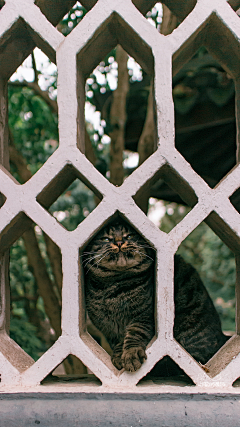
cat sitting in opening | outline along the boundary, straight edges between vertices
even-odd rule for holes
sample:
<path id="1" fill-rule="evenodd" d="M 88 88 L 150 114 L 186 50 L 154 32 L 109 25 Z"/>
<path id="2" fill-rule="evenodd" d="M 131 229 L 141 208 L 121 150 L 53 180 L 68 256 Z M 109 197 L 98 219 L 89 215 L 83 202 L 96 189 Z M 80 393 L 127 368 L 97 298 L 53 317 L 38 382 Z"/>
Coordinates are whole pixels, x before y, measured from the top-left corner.
<path id="1" fill-rule="evenodd" d="M 85 290 L 87 311 L 92 322 L 104 335 L 112 348 L 112 363 L 118 370 L 123 369 L 133 372 L 140 368 L 146 357 L 145 348 L 155 334 L 154 310 L 155 266 L 153 250 L 139 234 L 130 226 L 122 220 L 116 220 L 100 231 L 85 249 L 83 256 L 83 262 L 85 273 Z M 196 360 L 204 364 L 211 358 L 226 341 L 227 337 L 222 333 L 220 319 L 208 294 L 197 272 L 191 265 L 186 263 L 181 256 L 175 254 L 174 265 L 174 296 L 175 306 L 174 337 Z"/>

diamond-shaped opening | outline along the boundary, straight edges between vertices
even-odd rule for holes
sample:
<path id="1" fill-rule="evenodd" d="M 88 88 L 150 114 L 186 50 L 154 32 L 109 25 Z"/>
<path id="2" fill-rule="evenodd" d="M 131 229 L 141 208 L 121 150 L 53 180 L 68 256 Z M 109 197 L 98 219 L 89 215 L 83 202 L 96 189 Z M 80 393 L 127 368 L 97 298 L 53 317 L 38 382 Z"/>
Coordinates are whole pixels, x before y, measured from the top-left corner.
<path id="1" fill-rule="evenodd" d="M 154 2 L 156 1 L 152 2 L 153 6 L 149 11 L 149 2 L 145 2 L 145 7 L 147 7 L 148 11 L 147 10 L 146 16 L 147 20 L 160 31 L 160 24 L 162 23 L 163 7 L 161 3 L 159 2 Z M 146 10 L 142 10 L 142 13 L 146 12 L 144 11 Z"/>
<path id="2" fill-rule="evenodd" d="M 75 355 L 69 354 L 67 358 L 63 360 L 61 364 L 54 369 L 51 373 L 46 376 L 41 382 L 42 385 L 47 385 L 51 384 L 58 385 L 65 385 L 71 387 L 71 386 L 76 387 L 77 385 L 82 386 L 88 385 L 95 386 L 101 386 L 102 384 L 100 380 L 89 370 L 84 366 L 80 359 L 78 359 Z"/>
<path id="3" fill-rule="evenodd" d="M 187 16 L 194 8 L 196 6 L 197 0 L 190 0 L 186 1 L 184 0 L 179 1 L 181 2 L 176 3 L 174 2 L 169 4 L 169 6 L 172 12 L 179 20 L 179 21 L 183 21 Z M 133 3 L 140 9 L 141 9 L 142 13 L 146 13 L 146 10 L 149 10 L 149 3 L 150 3 L 150 7 L 155 4 L 155 8 L 160 3 L 156 3 L 154 0 L 150 2 L 149 1 L 140 2 L 139 0 L 133 0 Z M 237 1 L 233 0 L 229 0 L 228 2 L 233 9 L 233 10 L 238 11 L 239 7 L 239 5 Z"/>
<path id="4" fill-rule="evenodd" d="M 125 367 L 128 370 L 140 368 L 144 358 L 144 350 L 155 334 L 154 310 L 155 254 L 153 247 L 140 234 L 118 211 L 88 243 L 85 247 L 80 249 L 80 258 L 83 270 L 85 286 L 85 301 L 88 318 L 87 323 L 88 331 L 97 342 L 110 354 L 113 365 L 119 370 Z M 139 353 L 134 353 L 133 347 L 139 347 Z M 129 350 L 124 352 L 123 345 Z M 122 360 L 124 356 L 124 366 Z"/>
<path id="5" fill-rule="evenodd" d="M 149 219 L 159 227 L 164 232 L 170 232 L 175 225 L 182 220 L 197 203 L 198 199 L 195 193 L 188 183 L 168 164 L 165 164 L 154 176 L 141 187 L 134 197 L 136 203 L 144 212 L 148 214 Z M 170 203 L 168 201 L 173 197 L 174 202 Z M 156 200 L 161 198 L 163 200 Z"/>
<path id="6" fill-rule="evenodd" d="M 236 300 L 235 296 L 236 272 L 235 257 L 239 250 L 234 239 L 230 242 L 233 233 L 229 228 L 216 214 L 212 213 L 182 242 L 175 257 L 174 278 L 174 294 L 175 308 L 174 337 L 200 364 L 206 365 L 205 370 L 210 376 L 214 376 L 226 366 L 223 361 L 226 357 L 214 356 L 218 352 L 227 353 L 223 349 L 224 343 L 227 350 L 229 343 L 225 344 L 235 332 L 235 320 Z M 213 356 L 218 362 L 208 362 Z M 239 279 L 237 275 L 237 284 Z"/>
<path id="7" fill-rule="evenodd" d="M 0 208 L 3 206 L 6 200 L 6 198 L 1 192 L 0 194 Z"/>
<path id="8" fill-rule="evenodd" d="M 72 21 L 80 19 L 85 15 L 86 11 L 82 5 L 82 2 L 77 1 L 74 6 L 74 2 L 69 2 L 64 2 L 59 4 L 59 0 L 55 0 L 51 3 L 51 7 L 43 2 L 38 0 L 35 0 L 34 3 L 39 7 L 41 11 L 53 25 L 58 27 L 56 28 L 65 35 L 69 34 L 67 33 L 67 26 L 70 31 L 73 27 L 71 25 L 68 27 L 68 21 Z M 82 11 L 83 9 L 84 15 L 78 12 Z M 70 3 L 73 5 L 70 9 Z M 75 16 L 70 17 L 74 14 Z M 87 6 L 89 9 L 88 5 Z"/>
<path id="9" fill-rule="evenodd" d="M 180 2 L 176 4 L 175 2 L 167 2 L 168 7 L 175 16 L 170 19 L 174 20 L 176 17 L 179 22 L 183 21 L 186 17 L 194 8 L 196 4 L 197 0 L 181 0 Z M 149 6 L 153 6 L 153 12 L 155 7 L 159 8 L 162 4 L 153 0 L 149 1 L 147 1 L 133 0 L 133 2 L 139 9 L 142 13 L 146 13 L 146 10 L 149 10 Z"/>
<path id="10" fill-rule="evenodd" d="M 202 178 L 213 188 L 236 164 L 236 135 L 235 98 L 238 107 L 238 74 L 240 55 L 239 45 L 235 37 L 214 12 L 202 26 L 201 31 L 197 31 L 192 36 L 179 50 L 173 57 L 173 95 L 175 107 L 176 137 L 176 147 Z"/>
<path id="11" fill-rule="evenodd" d="M 39 227 L 28 220 L 28 227 L 21 237 L 14 241 L 10 249 L 10 264 L 9 271 L 11 295 L 10 322 L 10 337 L 31 357 L 36 360 L 51 346 L 61 334 L 61 310 L 62 302 L 61 298 L 62 282 L 62 260 L 61 253 L 58 247 Z"/>
<path id="12" fill-rule="evenodd" d="M 78 0 L 68 12 L 65 11 L 66 13 L 63 18 L 59 23 L 57 26 L 58 30 L 64 35 L 67 36 L 78 24 L 84 17 L 88 11 Z"/>
<path id="13" fill-rule="evenodd" d="M 195 385 L 190 377 L 168 356 L 165 356 L 155 365 L 149 373 L 138 382 L 138 386 L 150 385 L 151 384 L 162 385 L 181 386 L 179 387 L 191 386 Z"/>
<path id="14" fill-rule="evenodd" d="M 240 212 L 240 188 L 238 189 L 231 195 L 229 199 L 230 199 L 230 201 L 234 207 L 237 211 L 238 212 Z"/>
<path id="15" fill-rule="evenodd" d="M 97 30 L 91 39 L 77 55 L 78 73 L 78 101 L 79 105 L 78 130 L 79 147 L 85 138 L 86 155 L 98 169 L 102 171 L 115 185 L 121 185 L 124 178 L 128 175 L 156 149 L 156 140 L 155 111 L 152 115 L 152 133 L 147 155 L 138 143 L 142 132 L 146 114 L 148 99 L 154 112 L 155 104 L 150 93 L 150 83 L 153 76 L 153 56 L 150 48 L 122 19 L 117 13 L 113 13 Z M 85 117 L 87 122 L 87 129 L 90 135 L 90 140 L 83 135 L 84 123 L 83 113 L 84 109 L 83 102 L 84 86 L 86 91 Z M 121 46 L 126 50 L 122 52 Z M 101 163 L 99 168 L 99 159 Z"/>
<path id="16" fill-rule="evenodd" d="M 146 1 L 132 0 L 134 5 L 140 10 L 140 12 L 144 15 L 152 8 L 154 9 L 153 5 L 157 4 L 158 7 L 158 4 L 156 0 Z M 97 2 L 97 0 L 91 0 L 89 3 L 89 0 L 81 0 L 81 4 L 88 10 L 90 10 Z M 154 10 L 153 13 L 154 15 Z"/>
<path id="17" fill-rule="evenodd" d="M 67 165 L 62 170 L 42 191 L 37 197 L 37 201 L 55 217 L 67 230 L 71 231 L 75 229 L 96 206 L 102 198 L 102 195 L 71 165 Z"/>
<path id="18" fill-rule="evenodd" d="M 134 5 L 141 11 L 141 13 L 145 15 L 157 2 L 156 0 L 146 1 L 132 0 Z M 90 9 L 97 3 L 97 0 L 91 0 L 90 2 L 87 0 L 81 0 L 81 4 L 87 9 L 89 10 Z"/>

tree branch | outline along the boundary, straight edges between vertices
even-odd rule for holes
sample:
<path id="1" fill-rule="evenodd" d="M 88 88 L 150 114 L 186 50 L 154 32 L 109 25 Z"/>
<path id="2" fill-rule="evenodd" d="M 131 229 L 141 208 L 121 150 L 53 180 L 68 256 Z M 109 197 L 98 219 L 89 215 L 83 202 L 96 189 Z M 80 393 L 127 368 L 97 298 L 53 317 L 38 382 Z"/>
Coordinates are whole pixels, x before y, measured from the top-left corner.
<path id="1" fill-rule="evenodd" d="M 18 81 L 9 81 L 8 85 L 15 87 L 27 87 L 31 89 L 38 95 L 43 99 L 50 108 L 53 113 L 58 113 L 58 107 L 57 102 L 49 97 L 49 94 L 47 90 L 46 91 L 42 90 L 36 81 L 33 82 L 29 82 L 25 80 L 24 80 L 20 82 Z"/>
<path id="2" fill-rule="evenodd" d="M 61 297 L 62 287 L 62 276 L 63 278 L 62 271 L 62 261 L 61 252 L 58 246 L 50 239 L 48 235 L 44 233 L 44 239 L 46 244 L 47 252 L 51 266 L 55 281 L 57 287 L 60 295 Z"/>
<path id="3" fill-rule="evenodd" d="M 162 5 L 163 9 L 163 16 L 161 25 L 160 30 L 161 34 L 166 35 L 171 34 L 174 29 L 176 28 L 180 21 L 169 9 L 165 4 Z"/>
<path id="4" fill-rule="evenodd" d="M 25 80 L 21 82 L 17 81 L 9 81 L 8 85 L 15 87 L 27 87 L 31 89 L 39 96 L 43 99 L 50 108 L 52 112 L 58 114 L 58 105 L 56 101 L 50 98 L 48 90 L 45 91 L 41 89 L 37 81 L 31 82 Z M 85 154 L 89 161 L 94 165 L 96 164 L 96 157 L 89 135 L 85 125 Z M 18 154 L 12 150 L 12 160 L 14 164 L 13 158 L 18 162 L 18 166 L 23 170 L 23 166 L 21 166 L 21 163 L 25 163 L 26 167 L 28 166 L 22 157 L 21 161 Z M 30 175 L 26 180 L 32 176 Z"/>
<path id="5" fill-rule="evenodd" d="M 38 83 L 38 75 L 39 73 L 37 69 L 36 64 L 34 53 L 33 51 L 31 54 L 32 64 L 32 65 L 34 72 L 34 81 L 37 85 Z"/>
<path id="6" fill-rule="evenodd" d="M 112 129 L 110 135 L 111 139 L 110 160 L 110 181 L 114 184 L 118 186 L 122 184 L 124 175 L 123 164 L 124 136 L 124 132 L 126 120 L 126 99 L 129 88 L 129 78 L 127 66 L 128 55 L 119 44 L 116 50 L 116 60 L 118 64 L 118 87 L 113 93 L 113 100 L 110 115 L 110 121 Z"/>
<path id="7" fill-rule="evenodd" d="M 58 300 L 55 293 L 53 289 L 53 284 L 49 277 L 47 272 L 46 265 L 42 257 L 38 244 L 34 229 L 32 227 L 22 235 L 24 242 L 27 253 L 29 265 L 30 265 L 33 271 L 40 295 L 43 299 L 44 303 L 45 311 L 55 332 L 58 338 L 61 334 L 61 311 Z"/>

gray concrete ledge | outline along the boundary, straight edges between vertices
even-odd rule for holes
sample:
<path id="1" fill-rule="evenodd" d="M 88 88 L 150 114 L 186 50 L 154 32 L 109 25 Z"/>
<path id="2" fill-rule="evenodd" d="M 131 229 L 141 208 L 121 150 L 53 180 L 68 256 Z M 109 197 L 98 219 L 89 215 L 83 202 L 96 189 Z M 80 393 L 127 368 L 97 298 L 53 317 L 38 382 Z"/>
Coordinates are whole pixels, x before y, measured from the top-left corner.
<path id="1" fill-rule="evenodd" d="M 4 393 L 0 395 L 0 427 L 27 427 L 39 425 L 41 427 L 65 427 L 69 426 L 94 427 L 181 427 L 213 427 L 217 426 L 226 427 L 232 426 L 236 427 L 240 426 L 240 395 L 228 394 L 196 394 L 147 394 L 93 393 L 21 393 L 17 394 Z"/>

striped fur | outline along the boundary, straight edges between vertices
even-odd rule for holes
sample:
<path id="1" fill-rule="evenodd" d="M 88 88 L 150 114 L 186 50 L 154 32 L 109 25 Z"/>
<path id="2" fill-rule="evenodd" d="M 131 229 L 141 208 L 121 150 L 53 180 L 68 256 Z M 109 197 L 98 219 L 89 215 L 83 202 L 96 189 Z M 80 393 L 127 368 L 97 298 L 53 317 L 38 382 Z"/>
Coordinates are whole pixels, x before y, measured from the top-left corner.
<path id="1" fill-rule="evenodd" d="M 155 268 L 154 251 L 146 242 L 133 228 L 123 221 L 117 220 L 104 228 L 90 243 L 85 250 L 83 256 L 83 263 L 85 274 L 85 287 L 86 305 L 89 317 L 95 326 L 104 334 L 112 349 L 112 362 L 116 368 L 131 371 L 138 370 L 146 358 L 145 348 L 155 334 L 154 309 L 154 274 Z M 174 334 L 176 339 L 195 359 L 203 364 L 225 343 L 226 339 L 222 332 L 219 317 L 207 292 L 197 272 L 191 265 L 186 263 L 180 256 L 175 255 L 175 311 Z"/>

